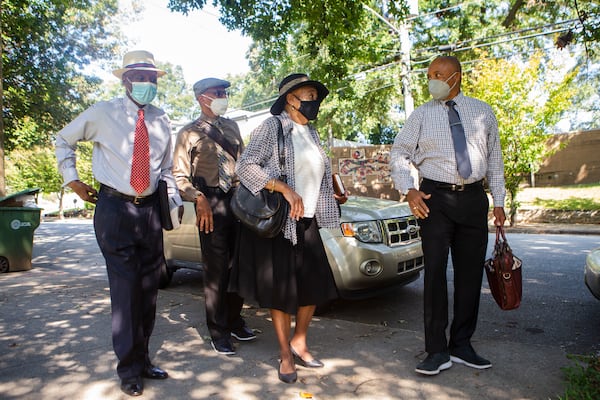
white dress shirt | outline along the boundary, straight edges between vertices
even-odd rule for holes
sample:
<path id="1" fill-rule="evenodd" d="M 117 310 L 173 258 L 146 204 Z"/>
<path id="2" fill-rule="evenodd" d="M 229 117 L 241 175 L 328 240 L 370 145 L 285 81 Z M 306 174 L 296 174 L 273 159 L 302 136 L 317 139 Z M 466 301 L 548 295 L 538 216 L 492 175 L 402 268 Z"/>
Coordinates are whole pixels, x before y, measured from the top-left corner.
<path id="1" fill-rule="evenodd" d="M 79 179 L 76 167 L 76 146 L 79 141 L 93 141 L 92 168 L 96 180 L 103 184 L 111 187 L 124 194 L 134 196 L 138 195 L 130 184 L 132 157 L 136 122 L 138 118 L 138 106 L 127 97 L 97 103 L 83 112 L 57 134 L 56 143 L 56 153 L 59 170 L 63 177 L 65 185 L 72 181 Z M 159 179 L 163 179 L 168 183 L 169 194 L 177 205 L 182 205 L 172 173 L 172 154 L 170 121 L 164 110 L 147 104 L 144 108 L 144 117 L 149 136 L 150 150 L 150 185 L 140 196 L 151 195 L 157 188 Z"/>

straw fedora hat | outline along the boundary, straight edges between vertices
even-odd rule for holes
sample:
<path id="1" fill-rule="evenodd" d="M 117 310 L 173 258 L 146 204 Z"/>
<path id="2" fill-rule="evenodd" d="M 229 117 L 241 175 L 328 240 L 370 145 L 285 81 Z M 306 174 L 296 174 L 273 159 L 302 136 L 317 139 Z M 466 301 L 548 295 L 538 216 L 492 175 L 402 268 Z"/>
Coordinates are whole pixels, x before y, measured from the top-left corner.
<path id="1" fill-rule="evenodd" d="M 285 107 L 287 94 L 300 87 L 309 86 L 316 88 L 317 92 L 317 99 L 320 103 L 329 93 L 329 90 L 319 81 L 312 80 L 305 74 L 298 73 L 289 75 L 282 80 L 279 86 L 279 96 L 270 109 L 271 114 L 279 116 Z"/>
<path id="2" fill-rule="evenodd" d="M 153 71 L 157 72 L 157 76 L 160 77 L 166 74 L 166 72 L 157 68 L 154 59 L 153 54 L 147 51 L 141 50 L 134 50 L 125 54 L 123 58 L 123 67 L 113 71 L 113 75 L 121 79 L 124 73 L 130 70 L 138 70 Z"/>

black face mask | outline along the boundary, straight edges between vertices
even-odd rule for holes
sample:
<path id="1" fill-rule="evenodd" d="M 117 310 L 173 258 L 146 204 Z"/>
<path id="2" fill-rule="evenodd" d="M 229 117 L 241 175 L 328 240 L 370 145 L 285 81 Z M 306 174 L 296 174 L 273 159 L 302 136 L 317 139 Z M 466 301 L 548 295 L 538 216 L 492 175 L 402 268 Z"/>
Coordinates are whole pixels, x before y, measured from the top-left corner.
<path id="1" fill-rule="evenodd" d="M 315 120 L 318 114 L 320 106 L 320 100 L 306 101 L 300 100 L 300 106 L 298 110 L 301 114 L 309 120 Z"/>

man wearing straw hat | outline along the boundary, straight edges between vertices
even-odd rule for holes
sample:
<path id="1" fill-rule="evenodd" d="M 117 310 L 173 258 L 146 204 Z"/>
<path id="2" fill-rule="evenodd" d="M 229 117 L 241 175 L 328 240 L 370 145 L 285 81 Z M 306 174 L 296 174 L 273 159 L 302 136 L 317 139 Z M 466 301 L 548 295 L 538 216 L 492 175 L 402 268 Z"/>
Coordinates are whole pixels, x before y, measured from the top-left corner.
<path id="1" fill-rule="evenodd" d="M 111 298 L 113 347 L 118 359 L 117 372 L 121 382 L 121 390 L 132 397 L 143 393 L 143 379 L 166 379 L 169 374 L 151 363 L 148 350 L 149 340 L 154 326 L 160 269 L 163 259 L 163 242 L 157 186 L 160 179 L 167 181 L 169 195 L 176 205 L 182 205 L 171 170 L 172 164 L 170 122 L 164 111 L 150 104 L 156 95 L 157 81 L 165 72 L 157 68 L 152 54 L 141 49 L 124 54 L 123 67 L 112 72 L 121 80 L 125 90 L 125 96 L 93 105 L 78 116 L 57 134 L 56 151 L 59 169 L 66 185 L 85 201 L 95 203 L 94 225 L 97 241 L 106 262 Z M 76 167 L 76 146 L 79 141 L 90 141 L 94 143 L 92 167 L 95 178 L 100 184 L 99 191 L 79 179 Z"/>

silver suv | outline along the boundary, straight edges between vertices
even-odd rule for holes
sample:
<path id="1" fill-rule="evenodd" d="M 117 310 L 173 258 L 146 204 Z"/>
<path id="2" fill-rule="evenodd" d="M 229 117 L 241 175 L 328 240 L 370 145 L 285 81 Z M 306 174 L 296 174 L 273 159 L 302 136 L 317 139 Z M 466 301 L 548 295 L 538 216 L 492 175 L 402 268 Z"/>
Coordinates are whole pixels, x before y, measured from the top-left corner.
<path id="1" fill-rule="evenodd" d="M 417 279 L 424 266 L 419 227 L 407 204 L 389 200 L 351 196 L 345 204 L 341 206 L 341 223 L 338 229 L 321 229 L 321 234 L 340 298 L 364 298 L 373 296 L 385 290 L 407 284 Z M 180 267 L 202 270 L 202 257 L 193 202 L 184 202 L 184 213 L 181 226 L 177 229 L 164 232 L 164 243 L 166 264 L 163 268 L 161 288 L 168 286 L 175 271 Z"/>

